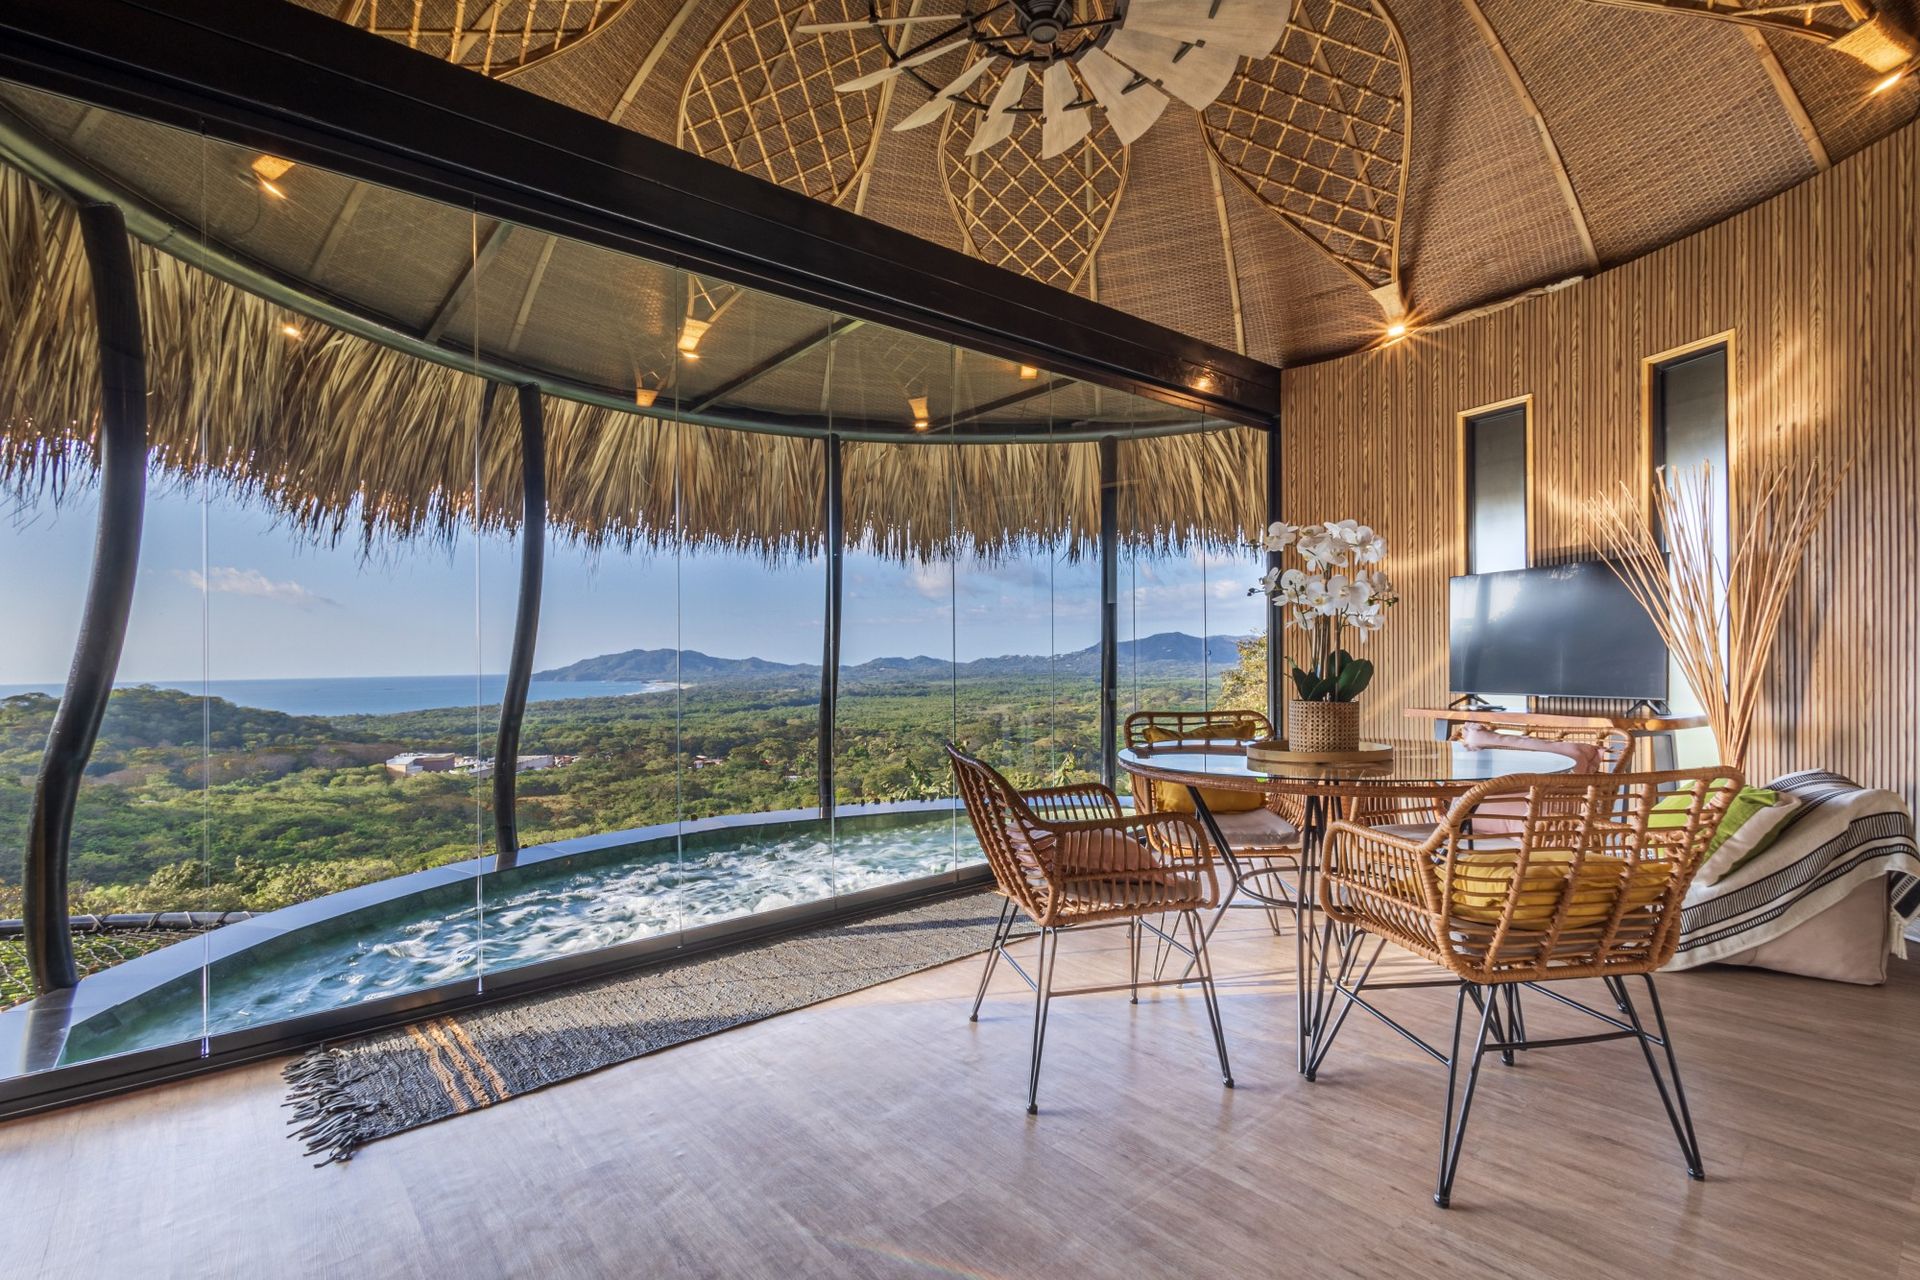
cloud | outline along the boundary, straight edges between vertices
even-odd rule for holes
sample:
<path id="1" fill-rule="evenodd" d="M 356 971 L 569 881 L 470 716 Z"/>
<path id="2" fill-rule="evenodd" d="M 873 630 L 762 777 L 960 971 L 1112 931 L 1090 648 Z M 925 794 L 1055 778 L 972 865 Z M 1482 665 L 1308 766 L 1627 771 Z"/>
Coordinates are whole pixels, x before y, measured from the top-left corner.
<path id="1" fill-rule="evenodd" d="M 257 569 L 242 569 L 230 566 L 213 566 L 204 574 L 197 570 L 176 570 L 175 575 L 196 590 L 270 600 L 306 608 L 317 606 L 338 607 L 339 602 L 312 591 L 294 580 L 274 581 Z"/>

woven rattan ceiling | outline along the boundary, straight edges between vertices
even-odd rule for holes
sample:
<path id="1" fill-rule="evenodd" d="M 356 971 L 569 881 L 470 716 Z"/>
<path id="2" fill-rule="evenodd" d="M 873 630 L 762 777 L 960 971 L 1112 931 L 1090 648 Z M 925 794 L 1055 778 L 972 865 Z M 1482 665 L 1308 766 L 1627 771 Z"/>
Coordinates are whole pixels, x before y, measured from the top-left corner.
<path id="1" fill-rule="evenodd" d="M 490 76 L 507 77 L 563 50 L 595 32 L 626 8 L 632 0 L 346 0 L 340 16 L 348 23 Z"/>
<path id="2" fill-rule="evenodd" d="M 970 251 L 997 265 L 1012 268 L 1043 282 L 1070 289 L 1080 285 L 1117 208 L 1126 183 L 1128 150 L 1104 121 L 1058 157 L 1042 158 L 1039 136 L 1043 127 L 1038 114 L 1019 115 L 1007 144 L 967 154 L 984 114 L 951 113 L 944 128 L 940 151 L 941 171 L 947 196 Z M 984 87 L 992 95 L 1005 75 L 992 77 Z"/>
<path id="3" fill-rule="evenodd" d="M 1219 20 L 1220 38 L 1259 43 L 1272 6 L 1096 0 L 662 0 L 625 6 L 577 2 L 542 18 L 591 30 L 514 75 L 514 84 L 826 201 L 1224 346 L 1284 365 L 1387 341 L 1396 322 L 1414 329 L 1637 256 L 1760 202 L 1907 123 L 1920 108 L 1914 65 L 1917 0 L 1293 0 L 1270 52 L 1243 57 L 1203 110 L 1180 98 L 1181 75 L 1125 66 L 1125 42 L 1104 62 L 1081 55 L 1048 82 L 1044 46 L 1013 34 L 1043 8 L 1064 25 L 1055 48 L 1112 50 L 1131 13 Z M 432 39 L 402 30 L 415 6 L 382 0 L 378 30 L 445 58 L 451 29 L 493 29 L 486 0 L 423 0 Z M 1000 55 L 944 33 L 966 24 L 1007 37 Z M 526 14 L 527 0 L 501 0 L 497 25 Z M 338 0 L 292 0 L 337 15 Z M 990 145 L 973 145 L 999 112 Z"/>

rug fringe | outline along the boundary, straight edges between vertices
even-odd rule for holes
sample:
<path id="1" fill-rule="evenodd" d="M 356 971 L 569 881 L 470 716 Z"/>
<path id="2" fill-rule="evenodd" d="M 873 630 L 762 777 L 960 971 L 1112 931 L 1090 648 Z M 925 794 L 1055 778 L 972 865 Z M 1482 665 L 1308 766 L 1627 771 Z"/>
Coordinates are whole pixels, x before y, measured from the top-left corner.
<path id="1" fill-rule="evenodd" d="M 304 1155 L 327 1154 L 314 1167 L 351 1160 L 356 1149 L 372 1137 L 360 1120 L 375 1109 L 375 1104 L 353 1100 L 343 1073 L 347 1057 L 337 1049 L 322 1047 L 287 1065 L 282 1074 L 291 1091 L 283 1106 L 293 1110 L 288 1125 L 305 1125 L 287 1136 L 305 1140 Z"/>

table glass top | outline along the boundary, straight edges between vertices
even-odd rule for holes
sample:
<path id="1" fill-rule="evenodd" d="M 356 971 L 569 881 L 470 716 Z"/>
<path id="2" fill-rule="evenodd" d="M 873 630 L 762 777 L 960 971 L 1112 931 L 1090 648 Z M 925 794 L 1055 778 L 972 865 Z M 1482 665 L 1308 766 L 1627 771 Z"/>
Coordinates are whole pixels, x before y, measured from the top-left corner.
<path id="1" fill-rule="evenodd" d="M 1189 741 L 1119 752 L 1122 766 L 1140 766 L 1159 774 L 1190 774 L 1197 781 L 1243 779 L 1312 781 L 1326 780 L 1413 784 L 1470 784 L 1505 775 L 1525 773 L 1548 774 L 1569 771 L 1574 762 L 1566 756 L 1544 751 L 1491 749 L 1473 750 L 1461 744 L 1429 740 L 1393 740 L 1394 754 L 1390 762 L 1348 766 L 1316 765 L 1249 767 L 1244 743 L 1224 742 L 1200 744 Z"/>

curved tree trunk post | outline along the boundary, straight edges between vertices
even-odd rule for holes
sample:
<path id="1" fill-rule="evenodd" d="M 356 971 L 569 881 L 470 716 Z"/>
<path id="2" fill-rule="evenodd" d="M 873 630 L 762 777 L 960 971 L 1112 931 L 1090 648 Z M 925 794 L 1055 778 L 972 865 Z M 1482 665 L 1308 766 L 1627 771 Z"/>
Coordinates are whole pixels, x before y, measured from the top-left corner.
<path id="1" fill-rule="evenodd" d="M 1101 779 L 1110 789 L 1117 784 L 1118 678 L 1117 652 L 1118 638 L 1118 507 L 1119 490 L 1117 438 L 1109 436 L 1098 441 L 1100 474 L 1099 485 L 1099 545 L 1101 592 L 1101 620 L 1099 670 L 1099 740 Z"/>
<path id="2" fill-rule="evenodd" d="M 835 808 L 834 738 L 837 708 L 843 605 L 844 517 L 844 486 L 842 444 L 838 435 L 830 435 L 825 443 L 824 513 L 826 553 L 826 572 L 818 752 L 818 801 L 821 818 L 832 818 Z"/>
<path id="3" fill-rule="evenodd" d="M 523 480 L 523 512 L 520 533 L 521 566 L 513 645 L 501 707 L 492 774 L 497 868 L 513 866 L 520 848 L 517 834 L 516 795 L 520 741 L 534 659 L 542 591 L 546 526 L 545 451 L 543 416 L 539 388 L 529 383 L 517 387 Z"/>
<path id="4" fill-rule="evenodd" d="M 83 773 L 96 743 L 124 643 L 135 583 L 141 539 L 147 460 L 146 375 L 141 318 L 128 238 L 121 212 L 111 205 L 91 203 L 80 206 L 79 220 L 90 269 L 97 327 L 102 391 L 97 450 L 100 485 L 96 541 L 79 633 L 63 696 L 54 717 L 33 794 L 23 876 L 23 932 L 30 974 L 36 995 L 71 988 L 79 982 L 68 924 L 68 860 L 73 818 Z"/>

